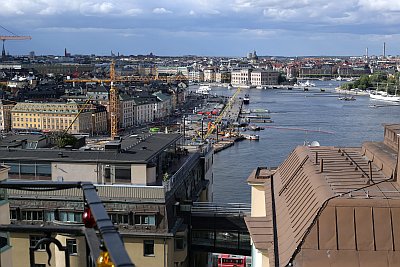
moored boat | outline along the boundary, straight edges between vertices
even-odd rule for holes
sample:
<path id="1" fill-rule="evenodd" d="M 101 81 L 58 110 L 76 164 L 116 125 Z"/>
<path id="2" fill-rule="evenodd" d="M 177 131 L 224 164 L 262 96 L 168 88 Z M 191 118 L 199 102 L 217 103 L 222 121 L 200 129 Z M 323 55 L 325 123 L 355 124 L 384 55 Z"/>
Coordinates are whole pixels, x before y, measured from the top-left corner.
<path id="1" fill-rule="evenodd" d="M 243 104 L 249 104 L 250 100 L 249 96 L 250 95 L 246 94 L 243 99 Z"/>
<path id="2" fill-rule="evenodd" d="M 250 135 L 245 135 L 244 137 L 249 140 L 251 140 L 258 141 L 259 139 L 259 135 L 252 134 Z"/>
<path id="3" fill-rule="evenodd" d="M 389 94 L 385 92 L 375 91 L 377 92 L 371 92 L 369 96 L 370 96 L 371 99 L 376 100 L 386 101 L 393 102 L 400 102 L 400 97 L 398 96 Z"/>

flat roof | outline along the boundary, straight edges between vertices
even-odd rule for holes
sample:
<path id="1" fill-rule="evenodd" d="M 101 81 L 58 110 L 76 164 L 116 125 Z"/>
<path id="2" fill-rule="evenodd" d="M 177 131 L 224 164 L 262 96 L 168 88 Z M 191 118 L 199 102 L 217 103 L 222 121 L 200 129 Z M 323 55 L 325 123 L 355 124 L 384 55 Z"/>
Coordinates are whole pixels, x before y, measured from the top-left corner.
<path id="1" fill-rule="evenodd" d="M 14 149 L 0 148 L 0 160 L 37 161 L 46 161 L 69 162 L 84 162 L 89 163 L 93 162 L 128 163 L 145 163 L 150 161 L 169 146 L 175 143 L 181 138 L 181 134 L 150 134 L 152 135 L 140 136 L 133 136 L 124 138 L 121 143 L 121 150 L 89 150 L 85 151 L 77 150 L 53 149 L 37 149 L 33 150 L 25 149 Z"/>

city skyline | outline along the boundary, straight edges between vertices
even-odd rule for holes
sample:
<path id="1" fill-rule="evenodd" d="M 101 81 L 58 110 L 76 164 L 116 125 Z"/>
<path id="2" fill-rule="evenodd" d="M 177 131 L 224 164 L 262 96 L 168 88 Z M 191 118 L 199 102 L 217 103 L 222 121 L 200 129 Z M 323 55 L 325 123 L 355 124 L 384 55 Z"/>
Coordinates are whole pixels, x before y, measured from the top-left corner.
<path id="1" fill-rule="evenodd" d="M 237 0 L 233 1 L 221 0 L 204 0 L 200 1 L 186 0 L 164 1 L 114 1 L 44 0 L 40 1 L 28 0 L 22 1 L 0 0 L 1 9 L 0 13 L 1 25 L 17 35 L 31 35 L 32 41 L 6 41 L 6 50 L 12 55 L 23 55 L 35 50 L 36 55 L 46 54 L 63 55 L 65 47 L 71 54 L 87 54 L 110 55 L 111 51 L 126 55 L 146 54 L 169 55 L 240 56 L 244 56 L 255 49 L 259 55 L 287 56 L 328 55 L 346 55 L 363 56 L 367 47 L 370 55 L 383 55 L 383 42 L 386 42 L 386 55 L 400 55 L 400 47 L 395 45 L 400 42 L 400 35 L 396 31 L 400 25 L 400 3 L 389 0 L 374 1 L 370 0 L 331 1 L 289 0 L 285 1 L 275 0 Z M 7 31 L 0 29 L 0 35 L 10 35 Z"/>

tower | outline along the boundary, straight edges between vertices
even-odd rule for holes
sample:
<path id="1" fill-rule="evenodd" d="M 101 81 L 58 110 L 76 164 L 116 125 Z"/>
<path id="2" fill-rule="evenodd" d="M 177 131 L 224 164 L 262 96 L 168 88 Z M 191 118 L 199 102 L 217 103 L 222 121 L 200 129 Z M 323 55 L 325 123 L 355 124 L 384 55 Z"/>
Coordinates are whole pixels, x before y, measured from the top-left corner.
<path id="1" fill-rule="evenodd" d="M 383 46 L 383 58 L 386 58 L 386 44 L 384 41 Z"/>
<path id="2" fill-rule="evenodd" d="M 2 53 L 2 58 L 3 60 L 6 59 L 5 44 L 4 45 L 5 41 L 3 39 Z"/>

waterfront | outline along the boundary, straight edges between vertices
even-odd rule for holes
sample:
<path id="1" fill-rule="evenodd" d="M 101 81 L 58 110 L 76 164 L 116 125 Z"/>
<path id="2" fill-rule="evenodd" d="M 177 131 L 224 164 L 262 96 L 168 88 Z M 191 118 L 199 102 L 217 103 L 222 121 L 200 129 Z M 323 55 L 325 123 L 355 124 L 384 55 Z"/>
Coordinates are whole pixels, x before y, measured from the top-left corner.
<path id="1" fill-rule="evenodd" d="M 347 146 L 361 146 L 363 141 L 378 141 L 383 140 L 383 130 L 382 123 L 399 123 L 400 113 L 400 106 L 391 106 L 374 108 L 370 105 L 383 105 L 387 103 L 371 100 L 366 96 L 357 96 L 357 101 L 340 101 L 337 94 L 333 88 L 339 83 L 331 81 L 317 82 L 317 86 L 326 87 L 326 92 L 321 92 L 316 88 L 312 88 L 307 92 L 302 91 L 243 89 L 239 96 L 243 97 L 247 92 L 250 96 L 250 103 L 247 108 L 254 109 L 270 109 L 271 117 L 274 122 L 270 124 L 259 124 L 268 127 L 282 127 L 291 129 L 268 128 L 256 133 L 260 135 L 260 141 L 251 141 L 247 140 L 237 143 L 233 146 L 215 155 L 214 168 L 214 201 L 222 203 L 245 202 L 250 204 L 250 188 L 247 184 L 246 180 L 252 170 L 259 166 L 278 166 L 297 145 L 301 145 L 306 141 L 310 142 L 316 140 L 322 145 Z M 212 89 L 212 93 L 228 96 L 233 94 L 236 90 L 229 90 L 220 87 Z M 292 128 L 298 128 L 311 130 L 307 131 Z"/>

